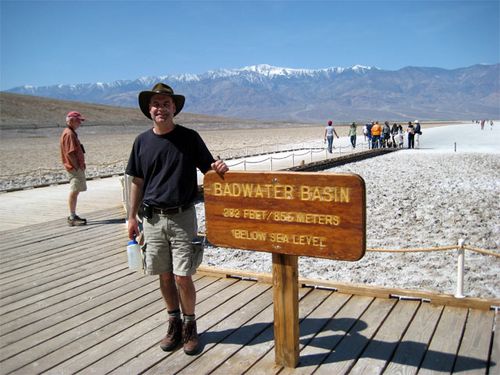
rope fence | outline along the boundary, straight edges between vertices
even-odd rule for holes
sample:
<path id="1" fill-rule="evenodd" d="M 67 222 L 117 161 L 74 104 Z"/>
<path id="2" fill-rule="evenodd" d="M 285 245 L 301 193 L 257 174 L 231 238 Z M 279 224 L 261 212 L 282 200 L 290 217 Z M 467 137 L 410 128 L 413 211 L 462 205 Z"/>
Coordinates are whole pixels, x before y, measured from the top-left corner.
<path id="1" fill-rule="evenodd" d="M 297 164 L 295 158 L 309 155 L 309 162 L 324 160 L 335 156 L 357 151 L 370 149 L 369 143 L 361 137 L 360 141 L 356 145 L 356 149 L 353 149 L 347 138 L 341 141 L 347 144 L 339 144 L 334 142 L 333 153 L 329 154 L 325 143 L 321 141 L 312 141 L 296 144 L 264 143 L 258 146 L 250 146 L 220 149 L 212 148 L 213 155 L 218 155 L 225 159 L 230 168 L 243 164 L 243 170 L 247 170 L 247 165 L 253 165 L 269 163 L 267 170 L 273 170 L 275 166 L 273 162 L 292 158 L 292 168 Z M 0 175 L 0 192 L 47 186 L 55 184 L 68 183 L 66 172 L 61 168 L 39 168 L 35 170 Z M 123 159 L 110 162 L 88 164 L 86 172 L 88 179 L 109 177 L 123 174 L 127 160 Z M 247 160 L 256 156 L 291 152 L 293 154 L 281 157 L 273 156 L 260 160 Z M 230 160 L 243 159 L 232 164 Z M 306 150 L 303 154 L 295 152 Z M 306 163 L 303 158 L 300 163 Z M 260 147 L 260 152 L 255 151 Z M 325 156 L 320 156 L 323 152 Z"/>
<path id="2" fill-rule="evenodd" d="M 421 248 L 396 249 L 369 248 L 365 251 L 374 252 L 387 252 L 395 253 L 418 252 L 423 252 L 446 251 L 453 250 L 457 249 L 457 246 L 442 246 L 444 247 Z M 479 253 L 485 255 L 492 256 L 500 258 L 500 254 L 492 250 L 487 250 L 475 247 L 464 245 L 463 248 L 470 251 Z"/>
<path id="3" fill-rule="evenodd" d="M 261 145 L 261 153 L 255 153 L 255 147 L 252 148 L 253 154 L 248 154 L 248 146 L 245 150 L 245 156 L 237 156 L 234 152 L 232 156 L 224 155 L 236 150 L 241 152 L 241 149 L 234 149 L 214 150 L 212 155 L 222 155 L 230 168 L 242 165 L 245 172 L 249 165 L 255 166 L 259 164 L 268 164 L 267 166 L 263 165 L 261 170 L 272 170 L 276 167 L 276 163 L 287 159 L 292 159 L 292 167 L 296 165 L 296 158 L 303 158 L 300 162 L 305 162 L 304 157 L 308 157 L 310 162 L 321 160 L 325 160 L 332 156 L 345 154 L 353 151 L 351 146 L 344 146 L 340 145 L 334 148 L 333 154 L 329 154 L 324 145 L 320 142 L 308 142 L 293 147 L 289 144 Z M 0 191 L 10 191 L 59 184 L 68 182 L 67 173 L 61 168 L 40 168 L 23 172 L 0 175 Z M 117 160 L 110 162 L 93 164 L 87 165 L 86 175 L 88 179 L 109 177 L 123 174 L 126 166 L 127 160 Z M 250 160 L 256 157 L 266 155 L 278 154 L 281 153 L 289 153 L 285 156 L 271 156 L 258 160 Z M 368 143 L 359 142 L 358 146 L 358 150 L 363 150 L 368 148 Z M 243 158 L 243 160 L 235 161 L 235 160 Z"/>
<path id="4" fill-rule="evenodd" d="M 237 158 L 283 152 L 292 150 L 307 149 L 313 148 L 314 149 L 321 149 L 326 151 L 326 143 L 319 141 L 310 141 L 297 144 L 262 144 L 258 146 L 250 146 L 231 148 L 226 148 L 222 149 L 212 148 L 213 153 L 221 156 L 226 159 Z M 352 149 L 352 145 L 338 145 L 333 147 L 333 154 L 339 153 L 340 154 L 347 149 Z M 357 147 L 361 149 L 365 149 L 369 148 L 367 142 L 357 142 Z M 258 148 L 260 148 L 260 152 L 256 152 Z"/>
<path id="5" fill-rule="evenodd" d="M 420 248 L 397 249 L 393 249 L 373 248 L 367 248 L 366 251 L 373 252 L 388 252 L 395 253 L 416 252 L 425 252 L 442 251 L 446 251 L 453 250 L 457 248 L 456 246 L 442 246 L 442 247 Z"/>
<path id="6" fill-rule="evenodd" d="M 325 156 L 320 158 L 316 158 L 316 161 L 321 160 L 328 160 L 328 151 L 321 147 L 315 148 L 311 147 L 309 148 L 300 148 L 292 150 L 285 150 L 273 153 L 292 153 L 282 157 L 276 156 L 272 156 L 265 158 L 257 160 L 249 160 L 246 158 L 258 156 L 260 155 L 249 155 L 242 160 L 234 163 L 231 162 L 231 159 L 226 159 L 226 163 L 230 169 L 239 165 L 243 165 L 243 170 L 247 171 L 247 165 L 255 165 L 260 164 L 269 163 L 269 170 L 274 170 L 274 161 L 281 161 L 292 158 L 292 167 L 296 166 L 296 158 L 298 157 L 309 156 L 309 162 L 313 162 L 315 159 L 314 155 L 317 155 L 325 153 Z M 337 147 L 340 156 L 342 153 L 342 149 L 348 149 L 352 152 L 352 147 L 346 147 Z M 305 152 L 300 153 L 296 153 L 296 151 L 302 151 L 305 150 Z M 305 162 L 304 158 L 301 162 Z M 348 154 L 348 151 L 343 152 Z"/>
<path id="7" fill-rule="evenodd" d="M 466 250 L 478 253 L 482 255 L 500 258 L 500 252 L 493 250 L 483 249 L 471 246 L 465 245 L 465 240 L 460 238 L 458 245 L 422 248 L 391 249 L 375 248 L 367 248 L 366 251 L 371 252 L 404 253 L 451 251 L 457 250 L 457 267 L 456 290 L 454 297 L 457 298 L 465 298 L 464 291 L 465 250 Z M 199 233 L 199 236 L 206 242 L 206 233 Z"/>
<path id="8" fill-rule="evenodd" d="M 367 251 L 376 252 L 390 252 L 394 253 L 421 252 L 442 251 L 457 250 L 457 276 L 455 298 L 464 298 L 464 281 L 465 259 L 465 250 L 467 250 L 478 253 L 482 255 L 492 256 L 500 259 L 500 253 L 491 250 L 487 250 L 471 246 L 465 245 L 465 240 L 461 238 L 458 242 L 458 246 L 447 246 L 428 248 L 414 248 L 394 250 L 392 249 L 367 249 Z"/>
<path id="9" fill-rule="evenodd" d="M 4 179 L 21 176 L 27 176 L 35 174 L 48 173 L 55 173 L 63 171 L 61 168 L 39 168 L 37 169 L 24 172 L 16 173 L 5 175 L 0 175 L 0 179 Z M 104 163 L 93 164 L 87 167 L 89 169 L 94 168 L 98 168 L 100 169 L 120 164 L 122 165 L 127 162 L 124 160 L 119 160 L 119 161 Z"/>
<path id="10" fill-rule="evenodd" d="M 447 246 L 424 248 L 391 249 L 371 248 L 365 250 L 371 252 L 407 253 L 424 252 L 444 251 L 457 250 L 457 276 L 455 298 L 464 298 L 464 281 L 465 259 L 465 250 L 478 253 L 482 255 L 500 258 L 500 252 L 471 246 L 465 244 L 465 239 L 459 239 L 458 245 L 452 246 Z"/>

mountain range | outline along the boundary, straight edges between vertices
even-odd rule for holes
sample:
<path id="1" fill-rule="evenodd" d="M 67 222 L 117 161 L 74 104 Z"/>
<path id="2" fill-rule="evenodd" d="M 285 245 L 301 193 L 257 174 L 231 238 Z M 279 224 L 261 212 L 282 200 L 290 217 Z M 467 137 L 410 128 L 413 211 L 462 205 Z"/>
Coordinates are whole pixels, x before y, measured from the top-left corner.
<path id="1" fill-rule="evenodd" d="M 430 67 L 407 67 L 393 71 L 358 65 L 347 68 L 336 67 L 321 69 L 297 69 L 278 67 L 263 64 L 234 69 L 222 69 L 199 74 L 166 75 L 102 83 L 63 84 L 48 86 L 22 86 L 7 90 L 8 92 L 99 104 L 137 108 L 137 95 L 141 91 L 150 89 L 157 82 L 165 82 L 174 88 L 175 92 L 186 96 L 185 112 L 247 119 L 310 122 L 332 119 L 339 121 L 396 120 L 412 120 L 416 118 L 423 120 L 500 119 L 500 64 L 488 65 L 484 64 L 450 70 Z"/>

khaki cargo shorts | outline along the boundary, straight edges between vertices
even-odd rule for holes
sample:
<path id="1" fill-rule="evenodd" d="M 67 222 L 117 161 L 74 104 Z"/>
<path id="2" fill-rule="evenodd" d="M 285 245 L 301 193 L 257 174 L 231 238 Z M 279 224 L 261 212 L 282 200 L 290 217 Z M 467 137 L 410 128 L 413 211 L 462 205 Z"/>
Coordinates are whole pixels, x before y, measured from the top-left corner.
<path id="1" fill-rule="evenodd" d="M 70 184 L 70 191 L 75 192 L 83 192 L 87 190 L 87 188 L 85 170 L 81 169 L 76 170 L 69 171 L 67 171 Z"/>
<path id="2" fill-rule="evenodd" d="M 203 258 L 203 246 L 199 243 L 194 243 L 197 233 L 197 221 L 195 207 L 193 206 L 180 213 L 169 215 L 154 213 L 151 219 L 143 218 L 144 238 L 145 242 L 143 248 L 145 251 L 145 274 L 154 275 L 171 272 L 179 276 L 189 276 L 195 274 L 198 267 L 201 263 Z"/>

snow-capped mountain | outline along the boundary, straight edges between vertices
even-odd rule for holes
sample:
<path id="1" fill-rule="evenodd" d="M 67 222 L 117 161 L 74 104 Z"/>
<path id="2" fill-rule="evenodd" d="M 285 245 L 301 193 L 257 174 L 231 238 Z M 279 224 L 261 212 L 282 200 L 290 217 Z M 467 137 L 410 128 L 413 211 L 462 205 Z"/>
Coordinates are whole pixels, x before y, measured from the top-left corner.
<path id="1" fill-rule="evenodd" d="M 339 121 L 383 119 L 404 119 L 408 118 L 437 119 L 500 118 L 500 65 L 475 65 L 470 67 L 451 70 L 436 68 L 408 67 L 395 71 L 387 71 L 372 67 L 357 65 L 348 68 L 334 67 L 322 69 L 297 69 L 260 64 L 236 69 L 221 69 L 199 74 L 189 74 L 143 77 L 133 80 L 123 80 L 106 83 L 85 83 L 73 85 L 58 85 L 41 87 L 25 86 L 7 90 L 10 92 L 62 99 L 114 105 L 136 107 L 138 92 L 149 89 L 157 82 L 164 82 L 172 86 L 176 92 L 184 94 L 187 98 L 184 110 L 196 113 L 244 118 L 279 120 L 322 121 L 326 118 L 333 118 Z"/>

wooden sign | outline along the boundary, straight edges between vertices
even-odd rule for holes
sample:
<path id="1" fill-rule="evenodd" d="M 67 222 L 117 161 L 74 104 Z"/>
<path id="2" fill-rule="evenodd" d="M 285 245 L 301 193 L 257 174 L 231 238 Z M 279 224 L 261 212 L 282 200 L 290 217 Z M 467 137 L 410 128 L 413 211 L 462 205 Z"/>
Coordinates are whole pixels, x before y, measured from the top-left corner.
<path id="1" fill-rule="evenodd" d="M 299 255 L 339 260 L 358 260 L 363 257 L 366 249 L 366 204 L 364 180 L 358 175 L 310 172 L 251 172 L 229 171 L 222 177 L 214 172 L 207 173 L 204 178 L 204 191 L 207 237 L 210 242 L 219 246 L 270 252 L 278 254 Z"/>

